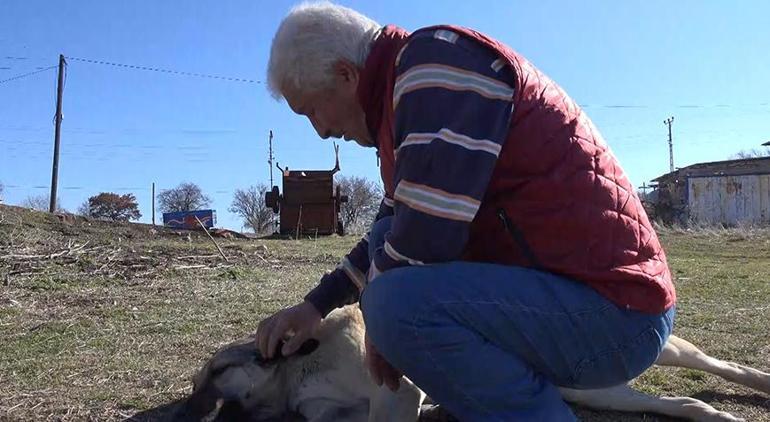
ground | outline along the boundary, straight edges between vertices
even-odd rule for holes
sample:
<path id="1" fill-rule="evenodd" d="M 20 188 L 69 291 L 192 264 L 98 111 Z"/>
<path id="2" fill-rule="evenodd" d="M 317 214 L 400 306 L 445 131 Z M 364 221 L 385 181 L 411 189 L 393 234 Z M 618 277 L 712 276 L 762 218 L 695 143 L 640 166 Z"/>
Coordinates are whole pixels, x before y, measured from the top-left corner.
<path id="1" fill-rule="evenodd" d="M 225 262 L 205 235 L 135 224 L 78 220 L 66 222 L 48 214 L 0 206 L 0 415 L 0 420 L 124 420 L 137 413 L 179 399 L 190 390 L 190 377 L 217 346 L 254 331 L 259 320 L 282 307 L 296 303 L 357 240 L 354 236 L 295 240 L 261 239 L 217 239 L 230 262 Z M 691 231 L 664 229 L 660 231 L 677 283 L 679 302 L 675 333 L 712 355 L 770 371 L 770 280 L 770 231 L 743 229 Z M 637 380 L 635 388 L 656 394 L 693 396 L 752 421 L 770 421 L 770 398 L 706 374 L 688 370 L 654 368 Z M 588 421 L 650 421 L 667 420 L 653 415 L 632 415 L 576 409 L 581 418 Z"/>

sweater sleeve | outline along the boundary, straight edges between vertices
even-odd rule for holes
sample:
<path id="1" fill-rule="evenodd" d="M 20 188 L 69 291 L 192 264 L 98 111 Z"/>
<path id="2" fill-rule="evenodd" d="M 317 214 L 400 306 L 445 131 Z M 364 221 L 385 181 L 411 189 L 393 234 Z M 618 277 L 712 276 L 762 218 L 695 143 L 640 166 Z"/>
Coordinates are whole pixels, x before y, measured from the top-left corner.
<path id="1" fill-rule="evenodd" d="M 366 283 L 366 275 L 370 267 L 369 246 L 368 232 L 341 261 L 335 270 L 324 275 L 317 286 L 308 293 L 304 299 L 312 304 L 323 317 L 336 308 L 358 301 L 361 291 Z M 392 200 L 386 197 L 382 201 L 374 222 L 393 214 Z"/>
<path id="2" fill-rule="evenodd" d="M 513 70 L 506 66 L 494 52 L 471 39 L 446 29 L 417 33 L 402 50 L 397 63 L 393 98 L 394 116 L 395 170 L 394 219 L 384 245 L 374 252 L 372 273 L 376 274 L 400 266 L 452 261 L 460 258 L 468 240 L 469 226 L 479 208 L 507 135 L 513 106 L 514 82 Z"/>

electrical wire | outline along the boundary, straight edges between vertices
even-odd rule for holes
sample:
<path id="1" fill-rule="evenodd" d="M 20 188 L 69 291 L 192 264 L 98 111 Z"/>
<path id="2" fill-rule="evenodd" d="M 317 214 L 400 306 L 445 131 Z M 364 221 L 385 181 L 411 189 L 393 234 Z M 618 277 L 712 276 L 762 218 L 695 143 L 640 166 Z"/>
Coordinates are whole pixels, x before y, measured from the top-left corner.
<path id="1" fill-rule="evenodd" d="M 126 64 L 111 62 L 100 60 L 64 56 L 68 59 L 88 63 L 106 65 L 131 69 L 137 70 L 150 71 L 187 76 L 206 78 L 223 80 L 246 83 L 256 83 L 260 85 L 261 81 L 239 78 L 217 75 L 206 74 L 174 70 L 145 66 Z"/>
<path id="2" fill-rule="evenodd" d="M 31 72 L 15 76 L 4 80 L 0 80 L 0 84 L 27 77 L 30 76 L 49 70 L 53 69 L 58 67 L 58 65 L 54 65 L 49 67 L 38 70 Z"/>
<path id="3" fill-rule="evenodd" d="M 115 187 L 111 187 L 92 185 L 94 186 L 62 186 L 61 190 L 78 190 L 101 191 L 117 191 L 121 192 L 132 191 L 151 191 L 150 187 L 130 187 L 123 186 Z M 3 186 L 8 189 L 19 189 L 23 190 L 42 189 L 50 189 L 50 185 L 29 185 L 7 184 Z M 236 191 L 232 189 L 225 189 L 220 188 L 211 190 L 216 194 L 220 195 L 225 194 L 232 194 Z"/>

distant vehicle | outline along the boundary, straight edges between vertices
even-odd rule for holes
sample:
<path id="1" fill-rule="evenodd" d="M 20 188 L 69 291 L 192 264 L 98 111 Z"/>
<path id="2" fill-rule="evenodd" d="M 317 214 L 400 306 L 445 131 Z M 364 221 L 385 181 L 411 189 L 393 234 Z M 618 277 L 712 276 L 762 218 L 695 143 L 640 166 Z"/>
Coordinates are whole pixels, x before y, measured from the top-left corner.
<path id="1" fill-rule="evenodd" d="M 165 226 L 176 228 L 191 229 L 199 228 L 199 225 L 195 217 L 199 219 L 207 229 L 216 226 L 216 211 L 209 209 L 207 210 L 199 210 L 163 213 L 163 222 Z"/>

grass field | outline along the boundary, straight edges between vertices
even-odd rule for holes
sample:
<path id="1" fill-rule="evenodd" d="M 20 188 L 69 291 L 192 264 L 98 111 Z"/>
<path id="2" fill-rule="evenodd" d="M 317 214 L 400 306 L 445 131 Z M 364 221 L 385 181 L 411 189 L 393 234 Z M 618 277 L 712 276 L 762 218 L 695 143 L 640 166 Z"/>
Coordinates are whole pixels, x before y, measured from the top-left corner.
<path id="1" fill-rule="evenodd" d="M 225 264 L 207 238 L 144 225 L 78 221 L 68 224 L 48 215 L 0 205 L 0 420 L 125 420 L 136 413 L 181 398 L 190 388 L 190 377 L 217 346 L 254 331 L 259 320 L 282 307 L 298 302 L 326 270 L 333 268 L 341 256 L 358 240 L 354 237 L 333 237 L 299 240 L 218 240 L 231 262 Z M 770 371 L 770 230 L 677 231 L 663 230 L 661 235 L 677 280 L 679 303 L 676 333 L 714 356 Z M 751 421 L 770 421 L 770 398 L 696 371 L 654 368 L 643 375 L 636 384 L 637 389 L 657 394 L 692 396 Z M 629 415 L 577 409 L 580 418 L 591 421 L 647 421 L 666 420 L 652 415 Z"/>

